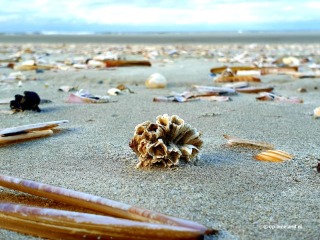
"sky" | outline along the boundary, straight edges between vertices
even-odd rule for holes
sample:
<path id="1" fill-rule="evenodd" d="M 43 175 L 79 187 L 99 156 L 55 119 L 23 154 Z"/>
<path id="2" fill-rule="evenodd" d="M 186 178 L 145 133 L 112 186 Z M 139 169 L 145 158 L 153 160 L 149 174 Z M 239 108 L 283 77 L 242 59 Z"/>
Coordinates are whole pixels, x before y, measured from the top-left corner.
<path id="1" fill-rule="evenodd" d="M 111 32 L 168 32 L 220 31 L 289 31 L 320 30 L 320 1 L 298 0 L 260 0 L 255 1 L 250 0 L 140 0 L 0 0 L 0 32 L 8 33 L 17 32 L 43 32 L 48 33 L 53 32 L 70 33 Z"/>

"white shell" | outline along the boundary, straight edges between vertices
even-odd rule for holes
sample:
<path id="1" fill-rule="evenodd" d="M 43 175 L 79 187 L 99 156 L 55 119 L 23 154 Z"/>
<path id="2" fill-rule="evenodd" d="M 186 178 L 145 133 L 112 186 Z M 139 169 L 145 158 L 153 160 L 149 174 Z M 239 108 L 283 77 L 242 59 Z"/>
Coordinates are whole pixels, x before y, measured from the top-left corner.
<path id="1" fill-rule="evenodd" d="M 145 84 L 147 88 L 165 88 L 167 84 L 167 80 L 162 74 L 158 73 L 153 73 L 155 74 L 150 75 L 146 81 Z"/>
<path id="2" fill-rule="evenodd" d="M 315 119 L 320 118 L 320 107 L 318 107 L 314 109 L 313 114 L 314 118 L 317 118 Z"/>
<path id="3" fill-rule="evenodd" d="M 122 93 L 121 90 L 120 90 L 117 88 L 112 88 L 107 91 L 108 94 L 113 96 L 120 95 Z"/>
<path id="4" fill-rule="evenodd" d="M 196 158 L 202 146 L 202 141 L 200 138 L 200 133 L 194 128 L 184 122 L 184 120 L 175 115 L 169 116 L 166 114 L 157 117 L 156 124 L 149 121 L 144 122 L 136 126 L 134 136 L 129 145 L 138 156 L 140 161 L 136 167 L 148 167 L 157 164 L 161 164 L 166 167 L 174 166 L 179 164 L 179 160 L 182 159 L 188 162 L 198 158 Z"/>

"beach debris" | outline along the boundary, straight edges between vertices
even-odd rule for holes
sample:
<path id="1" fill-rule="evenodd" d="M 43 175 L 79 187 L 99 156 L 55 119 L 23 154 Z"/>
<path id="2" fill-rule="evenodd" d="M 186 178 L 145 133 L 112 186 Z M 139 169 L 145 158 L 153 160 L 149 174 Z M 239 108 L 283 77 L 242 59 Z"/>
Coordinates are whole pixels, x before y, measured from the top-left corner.
<path id="1" fill-rule="evenodd" d="M 15 177 L 0 174 L 0 186 L 7 188 L 24 192 L 82 208 L 84 212 L 65 211 L 63 210 L 28 206 L 11 203 L 0 203 L 0 227 L 40 237 L 57 239 L 56 238 L 76 239 L 83 238 L 99 238 L 103 239 L 116 238 L 127 239 L 127 238 L 152 239 L 203 239 L 205 234 L 214 234 L 218 232 L 217 230 L 208 228 L 195 222 L 178 218 L 172 217 L 166 215 L 97 196 L 33 181 L 20 179 Z M 86 213 L 86 209 L 90 209 L 91 213 Z"/>
<path id="2" fill-rule="evenodd" d="M 315 119 L 320 118 L 320 107 L 318 107 L 314 109 L 313 112 L 313 116 Z"/>
<path id="3" fill-rule="evenodd" d="M 313 72 L 298 72 L 290 74 L 295 78 L 301 78 L 299 79 L 307 78 L 320 78 L 320 71 L 317 71 Z"/>
<path id="4" fill-rule="evenodd" d="M 19 71 L 20 72 L 13 72 L 9 73 L 8 78 L 7 76 L 7 80 L 24 80 L 22 81 L 26 80 L 26 76 Z"/>
<path id="5" fill-rule="evenodd" d="M 14 66 L 14 70 L 23 71 L 40 70 L 49 70 L 57 68 L 55 67 L 57 66 L 46 65 L 42 65 L 37 63 L 37 61 L 33 60 L 28 60 L 26 61 L 21 63 L 21 65 L 16 65 Z"/>
<path id="6" fill-rule="evenodd" d="M 151 62 L 147 61 L 139 60 L 116 60 L 106 59 L 108 60 L 104 60 L 106 67 L 123 67 L 140 66 L 145 66 L 149 67 L 151 66 Z"/>
<path id="7" fill-rule="evenodd" d="M 122 94 L 121 90 L 120 90 L 117 88 L 111 88 L 109 89 L 108 89 L 107 93 L 112 96 L 114 96 Z"/>
<path id="8" fill-rule="evenodd" d="M 262 101 L 273 101 L 277 102 L 294 103 L 303 103 L 303 100 L 296 97 L 287 97 L 276 95 L 272 93 L 268 92 L 261 92 L 258 97 L 256 97 L 257 100 Z"/>
<path id="9" fill-rule="evenodd" d="M 285 74 L 289 75 L 296 74 L 298 71 L 298 67 L 296 66 L 291 66 L 289 67 L 262 67 L 261 70 L 261 75 L 276 74 Z"/>
<path id="10" fill-rule="evenodd" d="M 135 92 L 133 91 L 129 88 L 123 84 L 119 84 L 116 88 L 122 91 L 123 92 L 128 91 L 126 92 L 133 93 Z"/>
<path id="11" fill-rule="evenodd" d="M 225 95 L 235 95 L 236 93 L 236 92 L 233 88 L 225 87 L 206 86 L 201 85 L 193 85 L 190 90 L 191 91 L 196 91 L 197 93 L 197 95 L 208 96 Z"/>
<path id="12" fill-rule="evenodd" d="M 254 156 L 256 157 L 253 157 L 257 160 L 261 161 L 274 162 L 283 162 L 288 160 L 292 160 L 294 157 L 295 156 L 291 155 L 290 154 L 280 150 L 269 150 L 262 152 Z"/>
<path id="13" fill-rule="evenodd" d="M 182 93 L 173 93 L 173 95 L 156 97 L 152 100 L 155 102 L 183 102 L 199 100 L 224 102 L 232 100 L 231 99 L 231 98 L 227 96 L 220 96 L 223 95 L 233 95 L 237 93 L 234 89 L 221 87 L 205 86 L 197 85 L 193 85 L 190 91 L 186 91 Z"/>
<path id="14" fill-rule="evenodd" d="M 320 173 L 320 161 L 319 161 L 316 167 L 318 173 Z"/>
<path id="15" fill-rule="evenodd" d="M 79 88 L 77 87 L 66 85 L 62 85 L 64 86 L 60 86 L 58 90 L 58 91 L 67 92 L 75 91 Z"/>
<path id="16" fill-rule="evenodd" d="M 249 94 L 253 93 L 268 92 L 272 92 L 274 88 L 272 87 L 242 87 L 244 88 L 240 88 L 236 89 L 237 92 L 242 93 L 249 93 Z"/>
<path id="17" fill-rule="evenodd" d="M 260 147 L 268 149 L 274 149 L 274 145 L 273 145 L 269 143 L 257 141 L 245 139 L 240 138 L 232 136 L 226 135 L 224 135 L 222 136 L 228 140 L 227 143 L 230 146 L 238 145 L 249 146 L 253 146 Z"/>
<path id="18" fill-rule="evenodd" d="M 298 72 L 298 66 L 285 66 L 281 67 L 277 66 L 262 67 L 252 66 L 235 66 L 227 67 L 229 66 L 224 66 L 222 67 L 212 68 L 211 67 L 210 72 L 216 74 L 223 74 L 227 69 L 235 74 L 233 75 L 237 75 L 241 76 L 245 75 L 249 76 L 256 75 L 279 74 L 290 74 L 290 75 L 295 73 Z"/>
<path id="19" fill-rule="evenodd" d="M 226 70 L 229 68 L 231 71 L 237 73 L 237 71 L 245 71 L 258 70 L 259 68 L 255 66 L 234 66 L 230 67 L 226 66 L 221 66 L 223 67 L 218 67 L 212 68 L 211 67 L 210 72 L 216 74 L 221 74 Z"/>
<path id="20" fill-rule="evenodd" d="M 307 92 L 307 89 L 305 88 L 299 88 L 298 87 L 297 92 L 303 93 Z"/>
<path id="21" fill-rule="evenodd" d="M 221 73 L 221 75 L 215 78 L 215 82 L 261 82 L 261 79 L 257 77 L 249 75 L 240 75 L 242 76 L 236 75 L 236 73 L 231 68 L 227 68 L 226 70 Z"/>
<path id="22" fill-rule="evenodd" d="M 35 92 L 29 91 L 24 91 L 24 96 L 17 94 L 19 95 L 15 95 L 15 100 L 10 101 L 10 108 L 15 111 L 17 112 L 21 111 L 30 110 L 34 111 L 41 112 L 41 110 L 38 106 L 40 103 L 40 99 L 39 95 Z"/>
<path id="23" fill-rule="evenodd" d="M 145 82 L 146 87 L 149 88 L 153 88 L 151 89 L 158 88 L 165 88 L 167 85 L 167 79 L 162 74 L 158 73 L 153 73 L 153 74 L 149 76 Z"/>
<path id="24" fill-rule="evenodd" d="M 105 96 L 93 95 L 89 92 L 82 89 L 75 93 L 71 93 L 68 98 L 66 102 L 71 103 L 105 103 L 110 102 L 110 98 L 109 96 Z"/>
<path id="25" fill-rule="evenodd" d="M 280 57 L 273 62 L 273 63 L 278 65 L 281 66 L 299 66 L 300 64 L 300 59 L 296 58 L 297 57 L 287 56 L 282 56 L 284 57 Z"/>
<path id="26" fill-rule="evenodd" d="M 10 128 L 0 129 L 0 145 L 8 144 L 20 141 L 23 141 L 38 138 L 50 136 L 53 134 L 53 128 L 55 128 L 60 125 L 69 121 L 67 120 L 58 120 L 60 121 L 55 121 L 25 125 Z"/>
<path id="27" fill-rule="evenodd" d="M 166 96 L 154 97 L 153 100 L 155 102 L 180 102 L 178 103 L 193 101 L 201 100 L 212 101 L 224 102 L 232 100 L 231 99 L 231 98 L 227 96 L 217 96 L 223 92 L 224 94 L 228 92 L 222 90 L 222 92 L 216 91 L 190 91 L 186 91 L 182 93 L 174 93 L 174 95 Z"/>
<path id="28" fill-rule="evenodd" d="M 228 83 L 221 86 L 223 87 L 235 89 L 244 88 L 249 87 L 249 83 L 244 81 L 245 82 L 240 82 Z"/>
<path id="29" fill-rule="evenodd" d="M 203 142 L 200 137 L 201 135 L 195 128 L 188 124 L 182 119 L 175 115 L 170 116 L 167 114 L 157 116 L 156 123 L 146 121 L 136 126 L 134 135 L 129 144 L 133 151 L 138 155 L 139 159 L 138 167 L 149 167 L 155 165 L 162 165 L 165 167 L 170 167 L 179 165 L 179 161 L 183 160 L 187 162 L 197 161 L 197 156 L 202 146 Z"/>

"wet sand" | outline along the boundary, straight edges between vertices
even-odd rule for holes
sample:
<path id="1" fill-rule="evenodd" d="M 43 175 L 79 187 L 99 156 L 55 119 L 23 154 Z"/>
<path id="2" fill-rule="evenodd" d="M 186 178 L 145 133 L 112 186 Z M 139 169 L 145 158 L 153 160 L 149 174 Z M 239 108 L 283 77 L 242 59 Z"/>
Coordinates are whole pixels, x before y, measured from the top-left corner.
<path id="1" fill-rule="evenodd" d="M 193 84 L 202 85 L 217 85 L 209 75 L 210 68 L 222 65 L 215 57 L 178 56 L 170 58 L 170 61 L 152 60 L 152 67 L 138 67 L 97 70 L 48 71 L 38 74 L 33 71 L 25 72 L 29 80 L 23 82 L 22 87 L 18 87 L 17 81 L 2 84 L 0 90 L 0 98 L 9 98 L 26 90 L 36 91 L 41 98 L 50 99 L 53 103 L 41 104 L 42 113 L 37 113 L 28 111 L 11 115 L 0 114 L 1 128 L 57 120 L 68 119 L 69 123 L 61 126 L 62 131 L 50 137 L 6 146 L 0 148 L 0 165 L 1 173 L 89 193 L 156 211 L 173 216 L 196 221 L 208 227 L 218 229 L 220 233 L 206 239 L 319 239 L 319 193 L 320 176 L 313 167 L 320 157 L 320 121 L 312 118 L 312 110 L 320 105 L 320 79 L 295 79 L 286 75 L 274 75 L 262 76 L 262 85 L 270 85 L 275 87 L 275 92 L 285 96 L 295 96 L 304 100 L 302 104 L 256 101 L 255 94 L 239 94 L 233 97 L 231 102 L 216 102 L 198 101 L 183 103 L 157 103 L 152 101 L 153 97 L 170 95 L 173 91 L 182 92 L 189 89 Z M 185 164 L 173 169 L 152 168 L 148 169 L 136 169 L 137 157 L 130 148 L 128 144 L 133 135 L 135 126 L 147 120 L 154 121 L 157 116 L 165 113 L 178 115 L 201 132 L 204 143 L 200 159 L 196 165 Z M 223 134 L 272 143 L 279 149 L 294 155 L 294 159 L 283 163 L 258 162 L 252 158 L 262 149 L 227 146 Z M 105 95 L 108 89 L 123 83 L 135 92 L 111 97 L 112 102 L 103 104 L 72 104 L 64 102 L 70 93 L 58 92 L 60 85 L 74 85 L 100 95 Z M 0 187 L 0 200 L 10 201 L 40 206 L 75 209 L 69 206 Z M 149 75 L 156 72 L 163 74 L 168 80 L 168 88 L 151 90 L 144 87 L 144 82 Z M 0 239 L 33 239 L 35 238 L 0 229 Z M 303 52 L 310 53 L 319 51 L 318 45 L 299 44 L 298 48 Z M 225 49 L 237 49 L 237 45 L 225 45 Z M 0 110 L 8 110 L 9 106 L 0 104 Z M 308 91 L 304 93 L 296 91 L 303 86 Z M 1 68 L 2 73 L 7 74 L 12 70 Z M 209 49 L 218 49 L 220 45 L 212 45 Z M 290 51 L 290 45 L 282 48 L 286 52 Z M 240 43 L 239 47 L 249 47 Z"/>

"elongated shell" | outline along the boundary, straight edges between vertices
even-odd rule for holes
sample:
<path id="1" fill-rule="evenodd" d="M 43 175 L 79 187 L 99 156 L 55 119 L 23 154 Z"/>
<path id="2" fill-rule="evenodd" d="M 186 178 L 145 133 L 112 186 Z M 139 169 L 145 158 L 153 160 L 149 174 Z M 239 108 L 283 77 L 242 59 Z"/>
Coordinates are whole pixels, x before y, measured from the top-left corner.
<path id="1" fill-rule="evenodd" d="M 182 159 L 189 163 L 196 158 L 202 146 L 202 141 L 200 138 L 200 133 L 194 128 L 188 124 L 185 123 L 184 120 L 175 115 L 170 116 L 166 114 L 157 117 L 156 124 L 149 121 L 144 122 L 136 126 L 134 136 L 129 145 L 138 156 L 140 161 L 136 167 L 145 167 L 157 164 L 161 164 L 166 167 L 170 167 L 179 164 L 179 160 Z"/>
<path id="2" fill-rule="evenodd" d="M 162 74 L 158 73 L 154 73 L 146 80 L 145 84 L 147 88 L 165 88 L 167 84 L 167 80 Z"/>

